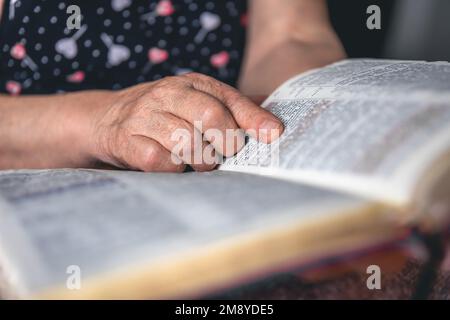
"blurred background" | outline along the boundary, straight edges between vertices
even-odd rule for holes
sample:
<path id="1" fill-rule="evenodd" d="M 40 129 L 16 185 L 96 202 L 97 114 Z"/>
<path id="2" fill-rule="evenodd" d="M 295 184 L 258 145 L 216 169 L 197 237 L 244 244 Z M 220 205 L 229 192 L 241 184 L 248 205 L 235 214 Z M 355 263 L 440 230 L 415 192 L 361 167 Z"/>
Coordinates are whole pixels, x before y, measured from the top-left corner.
<path id="1" fill-rule="evenodd" d="M 432 61 L 441 60 L 450 61 L 450 0 L 444 0 L 328 0 L 332 22 L 340 37 L 350 57 L 369 57 L 403 59 L 415 59 Z M 369 30 L 366 26 L 366 21 L 369 16 L 366 12 L 368 5 L 377 5 L 381 8 L 382 30 Z"/>

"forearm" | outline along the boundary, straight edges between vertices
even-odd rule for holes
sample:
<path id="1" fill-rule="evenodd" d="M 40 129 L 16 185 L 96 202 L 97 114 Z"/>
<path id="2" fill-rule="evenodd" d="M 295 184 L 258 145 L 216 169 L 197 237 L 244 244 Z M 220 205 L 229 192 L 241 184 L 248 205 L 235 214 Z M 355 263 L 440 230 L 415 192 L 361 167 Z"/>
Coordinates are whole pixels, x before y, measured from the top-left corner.
<path id="1" fill-rule="evenodd" d="M 252 0 L 250 4 L 249 26 L 245 56 L 239 84 L 240 88 L 244 93 L 253 95 L 268 94 L 283 82 L 292 76 L 309 69 L 322 66 L 345 57 L 344 49 L 330 24 L 325 0 Z"/>
<path id="2" fill-rule="evenodd" d="M 321 67 L 331 63 L 345 58 L 345 54 L 343 50 L 337 50 L 335 46 L 329 45 L 325 43 L 303 43 L 299 41 L 287 41 L 272 51 L 267 53 L 265 56 L 251 67 L 244 68 L 241 72 L 239 83 L 239 89 L 245 94 L 249 96 L 266 96 L 272 93 L 277 87 L 290 78 L 301 73 L 311 69 Z"/>
<path id="3" fill-rule="evenodd" d="M 90 137 L 92 126 L 89 120 L 95 111 L 97 105 L 106 103 L 110 97 L 109 93 L 101 91 L 85 91 L 85 92 L 55 95 L 15 97 L 0 95 L 0 169 L 25 168 L 85 167 L 89 166 L 93 162 L 92 153 L 95 147 L 91 145 Z"/>

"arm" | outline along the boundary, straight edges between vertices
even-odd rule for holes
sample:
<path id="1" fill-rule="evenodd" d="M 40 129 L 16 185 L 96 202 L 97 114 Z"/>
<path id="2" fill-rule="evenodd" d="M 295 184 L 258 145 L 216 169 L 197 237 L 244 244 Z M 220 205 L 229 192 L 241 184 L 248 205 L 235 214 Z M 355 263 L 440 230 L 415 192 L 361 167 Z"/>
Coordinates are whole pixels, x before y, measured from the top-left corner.
<path id="1" fill-rule="evenodd" d="M 14 97 L 0 94 L 0 169 L 33 168 L 68 167 L 93 167 L 95 160 L 91 155 L 94 148 L 92 144 L 93 134 L 90 120 L 94 118 L 94 111 L 111 102 L 111 94 L 106 91 L 87 91 L 87 92 L 53 95 Z"/>
<path id="2" fill-rule="evenodd" d="M 249 30 L 245 56 L 239 84 L 241 91 L 248 95 L 268 95 L 278 86 L 291 77 L 299 73 L 313 68 L 320 67 L 335 61 L 345 58 L 345 52 L 330 24 L 325 0 L 251 0 L 249 11 Z"/>
<path id="3" fill-rule="evenodd" d="M 274 129 L 275 134 L 281 134 L 282 123 L 270 113 L 254 104 L 235 89 L 206 76 L 193 73 L 181 76 L 170 77 L 157 81 L 138 85 L 119 91 L 88 91 L 58 95 L 14 97 L 0 95 L 0 169 L 27 168 L 94 167 L 100 162 L 122 168 L 146 171 L 183 171 L 186 164 L 190 164 L 197 171 L 211 170 L 217 165 L 215 152 L 230 157 L 244 145 L 244 138 L 239 128 L 255 133 L 255 137 L 268 143 L 278 135 L 258 136 L 258 129 Z M 187 136 L 188 140 L 175 140 L 173 135 L 180 128 Z M 222 134 L 223 139 L 217 139 L 218 135 L 212 136 L 207 135 L 210 128 Z M 237 137 L 231 136 L 231 144 L 227 139 L 227 129 L 238 132 Z M 195 153 L 199 149 L 201 158 L 196 158 Z M 213 153 L 211 159 L 206 158 Z M 173 154 L 176 147 L 178 152 Z"/>

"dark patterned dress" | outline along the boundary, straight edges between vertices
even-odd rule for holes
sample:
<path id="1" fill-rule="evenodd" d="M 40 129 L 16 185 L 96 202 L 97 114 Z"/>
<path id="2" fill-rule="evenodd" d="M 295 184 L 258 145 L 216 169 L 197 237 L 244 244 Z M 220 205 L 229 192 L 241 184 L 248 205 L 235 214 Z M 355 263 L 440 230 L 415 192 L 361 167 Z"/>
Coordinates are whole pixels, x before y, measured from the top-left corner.
<path id="1" fill-rule="evenodd" d="M 92 89 L 120 89 L 144 82 L 192 71 L 203 73 L 214 77 L 233 86 L 238 78 L 245 42 L 246 0 L 211 1 L 177 0 L 117 0 L 67 1 L 43 0 L 39 1 L 19 0 L 5 0 L 0 24 L 0 92 L 14 94 L 39 94 Z M 70 29 L 66 26 L 71 13 L 66 11 L 70 5 L 78 5 L 81 13 L 80 29 Z"/>

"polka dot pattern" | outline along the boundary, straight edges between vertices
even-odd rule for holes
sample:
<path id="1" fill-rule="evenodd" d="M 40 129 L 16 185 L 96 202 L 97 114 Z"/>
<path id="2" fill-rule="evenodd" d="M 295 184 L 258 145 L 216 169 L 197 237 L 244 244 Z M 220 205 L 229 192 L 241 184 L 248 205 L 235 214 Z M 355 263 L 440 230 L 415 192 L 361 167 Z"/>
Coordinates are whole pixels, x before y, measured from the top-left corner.
<path id="1" fill-rule="evenodd" d="M 12 94 L 41 94 L 93 89 L 119 89 L 143 82 L 156 80 L 166 76 L 177 75 L 192 71 L 207 74 L 234 86 L 238 76 L 245 42 L 246 0 L 203 1 L 185 0 L 158 0 L 140 1 L 134 0 L 72 1 L 48 0 L 35 1 L 27 0 L 6 0 L 0 24 L 0 92 Z M 66 29 L 67 7 L 73 4 L 80 6 L 82 14 L 81 27 L 78 31 Z"/>

